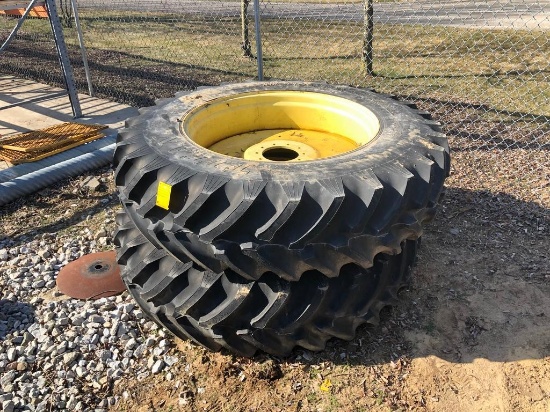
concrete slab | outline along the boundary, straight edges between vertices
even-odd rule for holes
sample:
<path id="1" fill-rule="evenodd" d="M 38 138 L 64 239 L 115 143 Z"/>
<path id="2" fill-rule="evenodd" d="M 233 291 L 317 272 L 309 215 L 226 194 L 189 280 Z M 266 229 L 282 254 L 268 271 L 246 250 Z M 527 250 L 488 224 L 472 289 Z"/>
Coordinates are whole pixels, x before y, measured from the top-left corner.
<path id="1" fill-rule="evenodd" d="M 72 111 L 69 99 L 65 90 L 12 76 L 0 75 L 0 135 L 4 137 L 27 131 L 36 130 L 68 121 L 77 121 L 83 123 L 96 123 L 106 125 L 110 127 L 103 132 L 108 136 L 116 135 L 116 131 L 122 127 L 125 119 L 137 115 L 137 109 L 129 106 L 84 95 L 79 95 L 83 117 L 75 120 L 72 116 Z M 0 161 L 0 170 L 11 167 L 8 163 Z M 33 170 L 41 167 L 40 161 L 34 163 Z M 77 152 L 82 153 L 83 145 Z"/>

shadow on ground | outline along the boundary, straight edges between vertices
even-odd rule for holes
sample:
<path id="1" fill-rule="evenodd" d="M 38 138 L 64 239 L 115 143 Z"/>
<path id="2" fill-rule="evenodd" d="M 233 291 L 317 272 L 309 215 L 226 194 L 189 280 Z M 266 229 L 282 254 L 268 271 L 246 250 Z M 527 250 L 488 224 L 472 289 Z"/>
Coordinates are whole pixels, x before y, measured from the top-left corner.
<path id="1" fill-rule="evenodd" d="M 478 358 L 501 362 L 550 357 L 550 239 L 548 235 L 550 211 L 534 203 L 523 202 L 509 195 L 449 188 L 435 220 L 426 228 L 418 255 L 418 261 L 412 272 L 412 284 L 400 292 L 401 301 L 396 307 L 382 309 L 380 325 L 359 327 L 356 338 L 350 342 L 335 340 L 329 341 L 326 352 L 311 353 L 297 348 L 291 358 L 315 365 L 329 360 L 334 363 L 372 365 L 394 362 L 401 357 L 413 358 L 433 355 L 451 362 L 472 362 Z"/>
<path id="2" fill-rule="evenodd" d="M 5 340 L 7 336 L 12 334 L 17 331 L 17 332 L 22 333 L 34 320 L 34 309 L 32 305 L 26 303 L 4 299 L 0 299 L 0 340 Z"/>

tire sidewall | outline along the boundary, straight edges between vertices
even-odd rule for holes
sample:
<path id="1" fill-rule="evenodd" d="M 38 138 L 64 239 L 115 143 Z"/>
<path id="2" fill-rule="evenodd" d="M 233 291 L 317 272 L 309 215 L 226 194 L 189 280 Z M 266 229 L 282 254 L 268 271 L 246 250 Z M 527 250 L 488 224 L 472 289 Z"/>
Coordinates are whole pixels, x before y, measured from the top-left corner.
<path id="1" fill-rule="evenodd" d="M 420 141 L 434 131 L 416 111 L 389 97 L 366 90 L 343 86 L 298 82 L 253 82 L 249 83 L 228 85 L 199 90 L 181 96 L 144 115 L 142 131 L 146 143 L 158 154 L 175 164 L 209 174 L 222 175 L 232 179 L 292 181 L 307 181 L 312 179 L 341 177 L 363 170 L 368 170 L 388 164 L 404 164 L 411 157 L 411 153 L 425 145 Z M 362 105 L 374 113 L 380 123 L 380 129 L 376 137 L 368 144 L 349 152 L 328 158 L 301 162 L 271 162 L 251 161 L 219 154 L 198 145 L 182 131 L 181 118 L 191 111 L 215 99 L 236 94 L 267 91 L 284 90 L 322 93 L 340 97 Z"/>

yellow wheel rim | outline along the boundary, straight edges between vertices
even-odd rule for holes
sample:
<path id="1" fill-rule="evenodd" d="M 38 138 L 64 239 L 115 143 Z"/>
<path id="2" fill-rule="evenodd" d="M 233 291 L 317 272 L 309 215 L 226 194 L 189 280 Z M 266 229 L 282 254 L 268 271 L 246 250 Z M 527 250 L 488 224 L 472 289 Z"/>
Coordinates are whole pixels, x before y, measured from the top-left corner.
<path id="1" fill-rule="evenodd" d="M 189 138 L 202 147 L 224 155 L 258 161 L 303 161 L 321 159 L 339 155 L 351 151 L 372 141 L 376 136 L 381 126 L 374 113 L 362 105 L 340 97 L 320 93 L 291 91 L 266 91 L 237 94 L 213 100 L 187 113 L 182 119 L 182 130 Z"/>

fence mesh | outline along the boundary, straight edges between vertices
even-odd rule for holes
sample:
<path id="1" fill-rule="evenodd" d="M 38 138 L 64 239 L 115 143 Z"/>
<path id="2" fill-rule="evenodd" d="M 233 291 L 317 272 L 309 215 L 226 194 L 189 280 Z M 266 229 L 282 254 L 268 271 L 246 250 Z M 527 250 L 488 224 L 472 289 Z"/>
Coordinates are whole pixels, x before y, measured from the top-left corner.
<path id="1" fill-rule="evenodd" d="M 293 0 L 262 1 L 259 5 L 265 79 L 323 80 L 328 82 L 373 88 L 415 102 L 445 124 L 456 151 L 517 150 L 517 156 L 528 164 L 529 150 L 536 150 L 540 164 L 525 175 L 548 173 L 548 152 L 550 144 L 550 5 L 547 0 L 498 0 L 489 2 L 430 0 L 386 0 L 373 3 L 372 33 L 365 15 L 369 2 Z M 78 0 L 78 5 L 95 90 L 99 96 L 138 106 L 152 105 L 155 99 L 172 95 L 178 90 L 256 78 L 257 68 L 253 2 L 249 0 L 219 1 Z M 0 58 L 1 72 L 59 85 L 62 80 L 48 23 L 45 19 L 32 19 L 25 23 L 17 38 Z M 80 53 L 68 1 L 59 3 L 64 17 L 65 34 L 80 91 L 87 91 Z M 15 23 L 13 19 L 0 17 L 0 39 L 4 39 Z M 366 69 L 366 35 L 372 35 L 372 71 Z M 549 190 L 544 185 L 539 191 Z"/>

